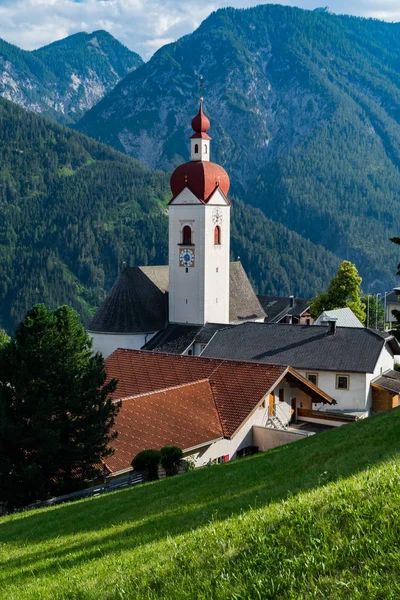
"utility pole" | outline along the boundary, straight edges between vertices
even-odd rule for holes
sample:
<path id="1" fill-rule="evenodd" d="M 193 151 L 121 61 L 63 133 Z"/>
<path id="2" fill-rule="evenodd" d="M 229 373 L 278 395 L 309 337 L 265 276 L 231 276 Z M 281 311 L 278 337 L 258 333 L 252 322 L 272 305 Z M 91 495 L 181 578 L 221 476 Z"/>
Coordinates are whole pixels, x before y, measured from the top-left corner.
<path id="1" fill-rule="evenodd" d="M 379 296 L 381 296 L 381 293 L 377 293 L 376 296 L 376 330 L 378 330 L 378 308 Z"/>

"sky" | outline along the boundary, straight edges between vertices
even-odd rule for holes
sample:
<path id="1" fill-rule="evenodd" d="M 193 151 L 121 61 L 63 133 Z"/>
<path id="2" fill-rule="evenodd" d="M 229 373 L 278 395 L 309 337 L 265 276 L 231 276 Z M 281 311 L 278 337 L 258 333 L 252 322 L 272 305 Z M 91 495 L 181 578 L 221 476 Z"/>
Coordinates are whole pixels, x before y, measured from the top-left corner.
<path id="1" fill-rule="evenodd" d="M 34 49 L 80 31 L 91 32 L 98 29 L 105 29 L 131 49 L 137 52 L 146 60 L 161 46 L 191 32 L 214 10 L 228 6 L 243 8 L 267 3 L 257 0 L 85 0 L 0 0 L 0 37 L 26 50 Z M 343 13 L 392 21 L 400 21 L 400 0 L 330 0 L 329 5 L 332 12 Z M 324 0 L 281 0 L 282 4 L 308 9 L 324 6 Z"/>

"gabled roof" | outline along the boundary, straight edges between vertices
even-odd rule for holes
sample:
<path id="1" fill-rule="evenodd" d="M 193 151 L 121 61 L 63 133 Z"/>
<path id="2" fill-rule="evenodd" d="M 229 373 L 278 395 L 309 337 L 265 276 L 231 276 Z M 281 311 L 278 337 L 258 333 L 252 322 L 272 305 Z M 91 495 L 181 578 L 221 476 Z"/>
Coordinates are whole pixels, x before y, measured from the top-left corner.
<path id="1" fill-rule="evenodd" d="M 284 318 L 289 315 L 300 318 L 304 312 L 308 310 L 310 305 L 310 301 L 305 299 L 294 297 L 293 300 L 293 306 L 291 306 L 291 298 L 271 295 L 259 295 L 258 297 L 259 301 L 267 316 L 267 322 L 272 323 L 278 323 Z"/>
<path id="2" fill-rule="evenodd" d="M 314 325 L 327 325 L 327 319 L 336 319 L 336 327 L 365 327 L 349 307 L 348 307 L 338 309 L 326 311 L 323 312 L 314 323 Z"/>
<path id="3" fill-rule="evenodd" d="M 245 323 L 236 327 L 218 331 L 205 349 L 202 355 L 208 357 L 250 360 L 288 365 L 297 369 L 308 369 L 334 371 L 373 373 L 380 354 L 386 343 L 394 353 L 400 353 L 400 348 L 393 336 L 386 337 L 374 331 L 364 328 L 337 328 L 335 335 L 330 335 L 325 326 L 316 326 L 258 323 Z"/>
<path id="4" fill-rule="evenodd" d="M 371 382 L 373 386 L 374 385 L 382 388 L 395 394 L 400 394 L 400 372 L 393 370 L 386 370 L 383 374 L 376 378 Z"/>
<path id="5" fill-rule="evenodd" d="M 118 378 L 118 386 L 112 397 L 116 400 L 206 379 L 210 382 L 225 435 L 232 435 L 261 398 L 286 371 L 288 367 L 268 364 L 256 364 L 240 361 L 229 361 L 191 356 L 132 350 L 118 349 L 106 359 L 105 366 L 108 378 Z"/>
<path id="6" fill-rule="evenodd" d="M 224 360 L 132 350 L 118 349 L 104 361 L 108 378 L 118 379 L 118 384 L 113 396 L 113 400 L 122 400 L 122 407 L 115 423 L 115 429 L 119 435 L 112 445 L 115 450 L 114 456 L 107 460 L 107 466 L 113 472 L 128 468 L 134 455 L 145 448 L 159 448 L 167 444 L 177 445 L 186 450 L 202 444 L 210 443 L 221 437 L 232 438 L 244 424 L 270 391 L 274 390 L 283 378 L 307 393 L 314 401 L 332 403 L 331 398 L 293 370 L 285 366 L 239 361 Z"/>
<path id="7" fill-rule="evenodd" d="M 184 450 L 205 444 L 223 437 L 223 432 L 214 401 L 209 381 L 203 380 L 123 400 L 121 408 L 115 422 L 113 430 L 118 432 L 118 437 L 112 443 L 115 453 L 105 461 L 106 466 L 110 472 L 115 473 L 130 467 L 132 460 L 136 454 L 144 449 L 160 449 L 166 445 L 175 445 Z"/>
<path id="8" fill-rule="evenodd" d="M 154 332 L 163 330 L 168 320 L 168 300 L 167 295 L 169 283 L 169 266 L 163 266 L 124 268 L 105 300 L 96 313 L 87 329 L 92 332 L 129 334 Z M 240 262 L 232 262 L 230 266 L 230 322 L 241 322 L 247 319 L 265 318 L 265 314 Z"/>

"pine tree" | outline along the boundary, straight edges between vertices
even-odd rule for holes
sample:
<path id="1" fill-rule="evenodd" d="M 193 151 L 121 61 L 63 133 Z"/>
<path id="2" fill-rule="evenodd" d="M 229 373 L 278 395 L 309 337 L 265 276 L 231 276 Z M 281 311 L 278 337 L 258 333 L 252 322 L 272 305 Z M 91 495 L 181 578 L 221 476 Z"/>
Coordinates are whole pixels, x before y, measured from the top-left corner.
<path id="1" fill-rule="evenodd" d="M 15 339 L 5 346 L 0 354 L 0 501 L 7 502 L 9 507 L 20 506 L 49 496 L 71 491 L 82 486 L 85 480 L 89 480 L 96 476 L 102 459 L 112 452 L 109 445 L 115 435 L 111 431 L 119 406 L 112 402 L 110 395 L 115 390 L 116 380 L 106 382 L 103 359 L 100 354 L 93 354 L 91 340 L 81 324 L 77 313 L 67 306 L 51 311 L 43 305 L 36 305 L 16 330 Z"/>

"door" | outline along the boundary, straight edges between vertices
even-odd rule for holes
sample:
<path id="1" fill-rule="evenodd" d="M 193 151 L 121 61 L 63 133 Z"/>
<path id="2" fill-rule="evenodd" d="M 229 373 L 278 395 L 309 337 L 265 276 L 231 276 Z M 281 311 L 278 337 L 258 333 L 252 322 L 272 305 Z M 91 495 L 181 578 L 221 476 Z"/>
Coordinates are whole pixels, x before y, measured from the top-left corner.
<path id="1" fill-rule="evenodd" d="M 297 414 L 296 410 L 297 406 L 297 402 L 296 398 L 292 398 L 291 401 L 291 417 L 290 422 L 296 422 L 297 418 Z"/>
<path id="2" fill-rule="evenodd" d="M 273 417 L 275 412 L 274 410 L 275 406 L 275 396 L 272 392 L 269 396 L 269 412 L 268 410 L 269 417 Z"/>

